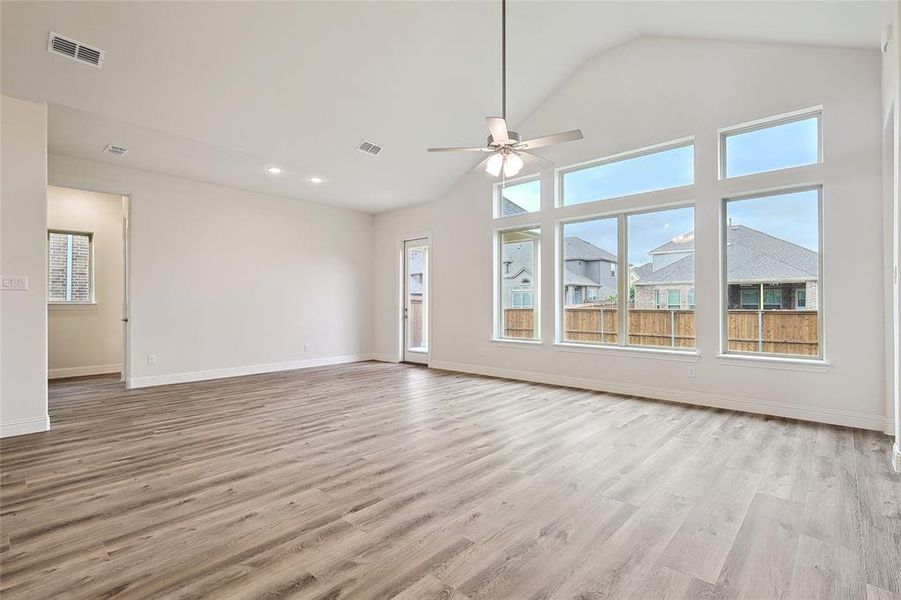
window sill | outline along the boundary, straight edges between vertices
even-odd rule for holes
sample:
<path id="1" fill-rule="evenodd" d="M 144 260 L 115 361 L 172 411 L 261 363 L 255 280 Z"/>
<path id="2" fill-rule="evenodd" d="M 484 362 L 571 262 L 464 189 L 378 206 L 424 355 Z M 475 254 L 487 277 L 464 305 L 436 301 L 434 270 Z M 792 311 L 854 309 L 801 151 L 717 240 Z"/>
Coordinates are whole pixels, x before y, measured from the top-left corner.
<path id="1" fill-rule="evenodd" d="M 70 310 L 87 309 L 92 307 L 96 307 L 98 303 L 94 301 L 90 302 L 48 302 L 47 305 L 49 310 Z"/>
<path id="2" fill-rule="evenodd" d="M 757 368 L 768 368 L 772 369 L 811 372 L 826 372 L 830 370 L 832 364 L 825 360 L 817 358 L 813 359 L 795 358 L 772 356 L 756 356 L 741 354 L 717 354 L 716 358 L 718 363 L 722 365 Z"/>
<path id="3" fill-rule="evenodd" d="M 541 340 L 510 339 L 504 338 L 493 338 L 489 341 L 494 345 L 517 347 L 539 347 L 543 344 Z"/>
<path id="4" fill-rule="evenodd" d="M 558 342 L 554 344 L 554 349 L 559 351 L 592 354 L 606 354 L 611 356 L 628 357 L 696 363 L 700 358 L 700 353 L 693 350 L 680 350 L 649 348 L 627 347 L 611 345 L 594 345 L 564 342 Z"/>

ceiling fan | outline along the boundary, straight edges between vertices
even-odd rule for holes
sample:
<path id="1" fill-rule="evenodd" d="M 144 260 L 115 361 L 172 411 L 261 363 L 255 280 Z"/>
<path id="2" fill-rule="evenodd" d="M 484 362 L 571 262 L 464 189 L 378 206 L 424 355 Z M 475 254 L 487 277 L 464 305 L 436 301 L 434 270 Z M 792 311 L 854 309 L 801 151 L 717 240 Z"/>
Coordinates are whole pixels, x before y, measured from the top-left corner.
<path id="1" fill-rule="evenodd" d="M 447 147 L 429 148 L 428 152 L 471 152 L 490 153 L 475 169 L 484 167 L 487 173 L 495 177 L 503 173 L 504 178 L 512 177 L 518 174 L 524 165 L 523 156 L 529 157 L 545 163 L 549 162 L 530 151 L 537 148 L 572 141 L 582 140 L 583 136 L 581 130 L 572 130 L 523 141 L 519 133 L 508 130 L 506 122 L 506 0 L 502 1 L 502 117 L 486 117 L 489 133 L 486 146 L 472 147 Z"/>

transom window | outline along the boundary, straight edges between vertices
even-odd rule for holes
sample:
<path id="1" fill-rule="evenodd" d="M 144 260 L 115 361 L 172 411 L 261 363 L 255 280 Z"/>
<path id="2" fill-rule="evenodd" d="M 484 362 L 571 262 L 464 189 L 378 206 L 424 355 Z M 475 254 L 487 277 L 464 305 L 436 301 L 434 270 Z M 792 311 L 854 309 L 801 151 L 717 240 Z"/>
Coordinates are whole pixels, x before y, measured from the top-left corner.
<path id="1" fill-rule="evenodd" d="M 495 218 L 502 218 L 537 212 L 540 210 L 540 181 L 537 177 L 525 181 L 500 183 L 495 186 Z"/>
<path id="2" fill-rule="evenodd" d="M 92 244 L 92 234 L 62 231 L 48 231 L 48 302 L 53 303 L 88 303 L 93 301 Z"/>
<path id="3" fill-rule="evenodd" d="M 725 131 L 721 134 L 721 172 L 724 177 L 728 178 L 819 163 L 821 159 L 821 113 L 818 111 L 790 117 L 772 119 L 764 122 Z"/>
<path id="4" fill-rule="evenodd" d="M 630 153 L 563 170 L 560 182 L 563 205 L 572 205 L 694 184 L 694 145 L 692 141 L 685 141 L 663 147 Z"/>

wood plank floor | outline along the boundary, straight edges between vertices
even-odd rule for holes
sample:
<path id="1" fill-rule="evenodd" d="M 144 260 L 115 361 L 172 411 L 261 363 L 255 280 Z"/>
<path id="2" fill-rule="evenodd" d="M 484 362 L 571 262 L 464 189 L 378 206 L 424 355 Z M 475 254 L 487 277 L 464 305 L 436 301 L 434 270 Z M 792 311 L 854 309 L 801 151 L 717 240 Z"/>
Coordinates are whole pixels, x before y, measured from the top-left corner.
<path id="1" fill-rule="evenodd" d="M 492 598 L 901 598 L 901 481 L 887 465 L 889 438 L 877 433 L 547 386 L 372 362 L 129 391 L 110 378 L 50 384 L 52 432 L 4 440 L 0 446 L 0 590 L 3 600 L 53 598 L 454 598 L 458 600 Z"/>

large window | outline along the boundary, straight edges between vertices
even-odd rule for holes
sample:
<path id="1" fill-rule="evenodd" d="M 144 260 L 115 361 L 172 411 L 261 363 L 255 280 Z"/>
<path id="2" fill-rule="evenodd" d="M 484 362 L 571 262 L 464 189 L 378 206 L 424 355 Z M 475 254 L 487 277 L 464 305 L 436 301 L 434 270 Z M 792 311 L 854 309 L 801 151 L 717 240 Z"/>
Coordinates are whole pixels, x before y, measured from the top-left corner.
<path id="1" fill-rule="evenodd" d="M 563 330 L 561 338 L 566 342 L 618 344 L 618 284 L 616 273 L 618 246 L 618 216 L 563 224 L 562 274 L 563 284 Z"/>
<path id="2" fill-rule="evenodd" d="M 49 278 L 48 301 L 52 303 L 87 303 L 93 301 L 92 260 L 92 235 L 87 233 L 48 231 L 48 270 Z"/>
<path id="3" fill-rule="evenodd" d="M 694 184 L 694 145 L 690 142 L 664 148 L 634 153 L 596 162 L 563 171 L 561 182 L 562 205 L 571 205 Z"/>
<path id="4" fill-rule="evenodd" d="M 816 357 L 821 356 L 821 323 L 818 306 L 820 271 L 820 188 L 813 188 L 762 196 L 726 200 L 724 233 L 725 247 L 725 295 L 727 302 L 724 318 L 725 346 L 727 352 L 752 353 Z"/>
<path id="5" fill-rule="evenodd" d="M 695 344 L 694 286 L 694 207 L 679 208 L 634 214 L 627 216 L 628 261 L 631 271 L 628 307 L 628 345 L 679 348 L 693 348 Z"/>
<path id="6" fill-rule="evenodd" d="M 538 271 L 540 238 L 540 229 L 536 228 L 499 232 L 498 237 L 497 293 L 498 305 L 496 320 L 496 337 L 501 338 L 535 340 L 539 339 L 539 318 L 537 302 L 539 286 L 539 275 Z"/>
<path id="7" fill-rule="evenodd" d="M 536 212 L 540 210 L 540 180 L 536 178 L 525 181 L 496 184 L 496 192 L 495 217 L 501 218 Z"/>
<path id="8" fill-rule="evenodd" d="M 820 144 L 821 116 L 818 112 L 793 117 L 773 120 L 760 124 L 729 130 L 722 133 L 721 145 L 722 161 L 721 169 L 725 177 L 733 177 L 813 164 L 821 162 Z"/>

